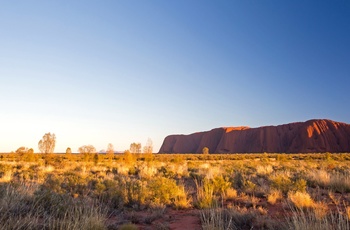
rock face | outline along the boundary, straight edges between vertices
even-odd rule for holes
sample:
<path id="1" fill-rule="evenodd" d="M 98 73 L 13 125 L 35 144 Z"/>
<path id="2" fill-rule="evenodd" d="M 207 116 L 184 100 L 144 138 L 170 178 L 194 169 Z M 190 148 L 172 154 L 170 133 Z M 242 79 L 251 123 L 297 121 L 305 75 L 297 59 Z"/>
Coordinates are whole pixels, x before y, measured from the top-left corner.
<path id="1" fill-rule="evenodd" d="M 208 147 L 211 153 L 261 153 L 265 152 L 274 153 L 305 153 L 328 152 L 350 152 L 350 124 L 342 123 L 329 120 L 308 120 L 310 121 L 293 123 L 275 126 L 268 126 L 256 128 L 242 127 L 226 127 L 218 128 L 208 131 L 195 133 L 188 135 L 171 135 L 166 137 L 160 149 L 159 153 L 201 153 L 204 147 Z"/>

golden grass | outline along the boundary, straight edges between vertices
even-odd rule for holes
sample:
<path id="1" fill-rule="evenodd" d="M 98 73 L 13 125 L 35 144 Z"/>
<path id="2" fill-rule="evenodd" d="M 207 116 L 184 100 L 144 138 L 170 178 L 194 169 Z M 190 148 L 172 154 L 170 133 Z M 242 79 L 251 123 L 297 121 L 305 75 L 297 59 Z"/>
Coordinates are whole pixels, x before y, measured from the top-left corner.
<path id="1" fill-rule="evenodd" d="M 327 204 L 323 202 L 318 202 L 314 205 L 313 210 L 314 214 L 315 212 L 315 216 L 317 219 L 321 219 L 325 217 L 328 213 L 328 211 L 329 209 Z"/>
<path id="2" fill-rule="evenodd" d="M 237 190 L 233 188 L 228 188 L 225 193 L 225 198 L 228 199 L 233 199 L 237 197 Z"/>
<path id="3" fill-rule="evenodd" d="M 350 218 L 350 206 L 348 207 L 346 207 L 346 213 L 349 220 Z"/>
<path id="4" fill-rule="evenodd" d="M 288 199 L 298 208 L 311 208 L 315 207 L 315 203 L 314 201 L 307 192 L 303 192 L 297 191 L 295 192 L 289 192 L 288 195 Z"/>
<path id="5" fill-rule="evenodd" d="M 249 229 L 253 226 L 269 229 L 274 224 L 269 222 L 270 216 L 267 203 L 272 204 L 289 204 L 292 211 L 296 216 L 285 221 L 292 225 L 289 229 L 306 229 L 312 227 L 337 225 L 337 221 L 343 221 L 339 226 L 347 227 L 346 223 L 349 219 L 350 211 L 347 192 L 350 188 L 350 169 L 349 165 L 350 155 L 342 156 L 343 161 L 337 160 L 337 155 L 333 155 L 331 164 L 320 154 L 283 155 L 271 154 L 209 154 L 205 156 L 197 154 L 154 155 L 150 157 L 142 155 L 127 155 L 116 155 L 111 159 L 103 155 L 98 156 L 98 161 L 73 154 L 68 158 L 63 155 L 53 155 L 49 160 L 37 153 L 36 161 L 30 162 L 21 161 L 16 155 L 1 155 L 0 162 L 0 210 L 3 215 L 0 219 L 0 226 L 4 226 L 8 229 L 17 229 L 20 223 L 26 229 L 77 228 L 79 217 L 83 226 L 93 226 L 97 229 L 118 229 L 120 224 L 108 227 L 105 221 L 111 213 L 127 213 L 141 211 L 160 212 L 164 213 L 171 208 L 176 209 L 211 209 L 203 220 L 203 229 L 220 226 L 229 227 L 238 226 L 244 229 Z M 90 215 L 85 205 L 93 204 L 94 214 Z M 149 219 L 150 229 L 156 228 L 153 222 L 154 218 L 153 213 Z M 338 213 L 328 207 L 332 203 L 340 207 Z M 126 218 L 123 223 L 133 222 Z M 314 221 L 312 225 L 307 225 L 310 221 Z M 64 220 L 64 215 L 71 216 Z M 217 222 L 209 218 L 217 218 Z M 303 222 L 302 218 L 309 220 Z"/>
<path id="6" fill-rule="evenodd" d="M 267 199 L 268 203 L 273 204 L 271 205 L 277 204 L 275 203 L 283 198 L 282 192 L 281 191 L 276 189 L 272 189 L 268 195 Z"/>
<path id="7" fill-rule="evenodd" d="M 178 194 L 176 196 L 174 203 L 174 207 L 177 209 L 187 209 L 192 207 L 192 198 L 188 196 L 186 192 L 184 187 L 183 186 L 179 186 Z"/>
<path id="8" fill-rule="evenodd" d="M 271 165 L 258 165 L 256 169 L 257 173 L 263 175 L 268 175 L 272 173 L 274 171 Z"/>

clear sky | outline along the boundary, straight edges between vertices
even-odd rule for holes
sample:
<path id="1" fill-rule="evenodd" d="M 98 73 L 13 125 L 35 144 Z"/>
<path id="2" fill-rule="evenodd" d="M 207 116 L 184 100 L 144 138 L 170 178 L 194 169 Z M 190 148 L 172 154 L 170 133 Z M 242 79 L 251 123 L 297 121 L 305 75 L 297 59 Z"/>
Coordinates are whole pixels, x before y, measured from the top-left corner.
<path id="1" fill-rule="evenodd" d="M 0 1 L 0 152 L 15 151 L 20 145 L 38 150 L 37 143 L 47 131 L 57 135 L 56 152 L 64 152 L 68 146 L 75 152 L 82 145 L 93 144 L 97 150 L 106 149 L 108 143 L 112 143 L 116 150 L 127 150 L 132 142 L 140 142 L 144 145 L 149 137 L 153 140 L 155 151 L 159 150 L 165 136 L 172 134 L 185 134 L 225 126 L 248 126 L 253 127 L 281 124 L 317 118 L 324 118 L 350 123 L 350 0 L 326 1 L 282 1 L 188 0 L 166 1 L 162 0 L 60 1 L 14 1 Z"/>

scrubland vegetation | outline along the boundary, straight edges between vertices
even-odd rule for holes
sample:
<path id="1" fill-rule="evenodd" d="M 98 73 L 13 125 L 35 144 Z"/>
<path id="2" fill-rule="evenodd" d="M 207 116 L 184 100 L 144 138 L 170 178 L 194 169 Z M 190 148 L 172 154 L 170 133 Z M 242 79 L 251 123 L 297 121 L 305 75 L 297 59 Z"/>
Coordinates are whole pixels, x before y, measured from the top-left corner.
<path id="1" fill-rule="evenodd" d="M 350 154 L 234 154 L 230 155 L 208 154 L 133 154 L 127 151 L 123 154 L 73 154 L 69 151 L 65 154 L 34 154 L 31 150 L 29 154 L 0 154 L 0 229 L 173 229 L 172 224 L 177 221 L 176 212 L 192 214 L 200 229 L 350 229 Z"/>

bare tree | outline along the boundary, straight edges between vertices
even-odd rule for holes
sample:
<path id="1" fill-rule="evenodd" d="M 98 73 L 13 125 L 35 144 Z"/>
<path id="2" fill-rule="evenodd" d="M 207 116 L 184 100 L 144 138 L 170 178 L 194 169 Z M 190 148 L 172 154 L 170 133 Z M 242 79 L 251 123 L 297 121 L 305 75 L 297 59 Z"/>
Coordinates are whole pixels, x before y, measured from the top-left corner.
<path id="1" fill-rule="evenodd" d="M 45 133 L 45 134 L 41 140 L 40 141 L 39 140 L 38 147 L 41 153 L 50 154 L 48 153 L 53 153 L 55 148 L 56 138 L 56 137 L 54 133 Z"/>
<path id="2" fill-rule="evenodd" d="M 78 151 L 80 154 L 84 154 L 83 155 L 96 153 L 96 148 L 94 146 L 90 145 L 86 145 L 79 147 Z"/>
<path id="3" fill-rule="evenodd" d="M 147 154 L 148 152 L 148 154 L 151 153 L 152 155 L 153 151 L 153 143 L 151 139 L 149 138 L 148 138 L 147 142 L 143 149 L 143 152 Z"/>
<path id="4" fill-rule="evenodd" d="M 141 143 L 137 143 L 133 142 L 135 143 L 130 144 L 130 152 L 133 153 L 141 153 Z"/>
<path id="5" fill-rule="evenodd" d="M 141 143 L 137 143 L 136 148 L 137 152 L 136 150 L 136 153 L 141 153 L 141 146 L 142 148 Z"/>

